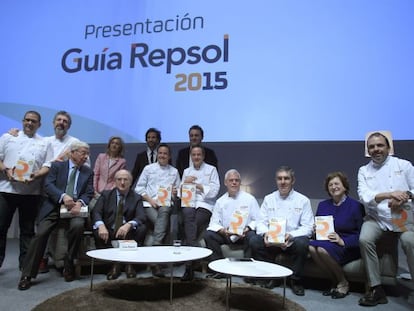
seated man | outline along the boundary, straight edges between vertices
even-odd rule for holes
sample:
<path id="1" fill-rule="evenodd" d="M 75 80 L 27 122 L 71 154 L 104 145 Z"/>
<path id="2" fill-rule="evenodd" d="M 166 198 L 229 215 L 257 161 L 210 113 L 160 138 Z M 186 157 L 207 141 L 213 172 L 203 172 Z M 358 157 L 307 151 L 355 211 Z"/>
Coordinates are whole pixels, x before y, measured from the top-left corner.
<path id="1" fill-rule="evenodd" d="M 300 296 L 304 296 L 304 289 L 301 280 L 305 263 L 308 255 L 309 239 L 313 231 L 314 219 L 310 201 L 307 197 L 295 191 L 293 187 L 295 180 L 294 172 L 290 167 L 282 166 L 276 172 L 276 182 L 278 190 L 266 196 L 260 209 L 256 230 L 257 234 L 248 241 L 251 248 L 252 254 L 254 259 L 270 262 L 274 262 L 276 254 L 283 252 L 292 256 L 293 260 L 293 274 L 291 277 L 291 286 L 293 293 Z M 285 235 L 283 243 L 274 244 L 269 241 L 269 224 L 272 219 L 286 221 L 286 226 Z"/>
<path id="2" fill-rule="evenodd" d="M 166 144 L 160 144 L 157 150 L 157 162 L 146 165 L 139 178 L 135 190 L 135 192 L 142 196 L 144 201 L 145 213 L 154 226 L 154 230 L 153 234 L 154 238 L 152 245 L 157 246 L 162 245 L 168 229 L 171 206 L 177 195 L 177 189 L 180 184 L 180 178 L 177 169 L 170 165 L 171 154 L 170 147 Z M 154 276 L 162 277 L 165 275 L 157 264 L 151 267 Z M 159 197 L 159 193 L 168 193 L 167 188 L 171 188 L 171 198 L 166 198 Z"/>
<path id="3" fill-rule="evenodd" d="M 234 169 L 226 171 L 224 183 L 228 191 L 217 200 L 213 209 L 213 213 L 208 227 L 204 237 L 206 244 L 213 252 L 209 259 L 212 261 L 224 258 L 221 248 L 221 244 L 236 244 L 243 245 L 246 252 L 248 245 L 248 238 L 254 233 L 257 214 L 259 213 L 259 206 L 256 199 L 249 193 L 240 190 L 241 180 L 239 172 Z M 219 278 L 223 276 L 219 273 L 214 273 L 208 277 Z"/>
<path id="4" fill-rule="evenodd" d="M 45 181 L 45 191 L 48 197 L 43 203 L 40 209 L 38 217 L 40 222 L 38 226 L 36 235 L 32 239 L 25 259 L 22 268 L 22 273 L 18 288 L 21 290 L 27 290 L 32 286 L 31 279 L 36 277 L 38 272 L 40 262 L 43 256 L 50 233 L 60 222 L 67 226 L 66 233 L 68 241 L 68 252 L 64 260 L 64 269 L 63 274 L 65 281 L 69 282 L 73 281 L 75 277 L 74 270 L 74 259 L 76 259 L 84 230 L 85 218 L 78 217 L 82 206 L 86 206 L 94 195 L 93 184 L 93 172 L 90 167 L 84 165 L 89 156 L 89 145 L 83 142 L 78 141 L 71 144 L 69 160 L 61 162 L 53 162 Z M 72 218 L 60 218 L 60 208 L 63 204 L 72 215 Z"/>
<path id="5" fill-rule="evenodd" d="M 146 225 L 145 227 L 146 218 L 143 207 L 141 196 L 131 190 L 132 176 L 129 171 L 122 169 L 115 174 L 115 188 L 111 190 L 106 190 L 102 192 L 93 210 L 92 217 L 95 241 L 97 248 L 108 248 L 112 247 L 111 241 L 115 240 L 135 240 L 138 245 L 143 245 L 146 232 Z M 107 280 L 113 280 L 118 278 L 120 274 L 120 263 L 115 263 L 107 275 Z M 125 271 L 128 279 L 136 276 L 135 270 L 131 264 L 126 264 Z"/>

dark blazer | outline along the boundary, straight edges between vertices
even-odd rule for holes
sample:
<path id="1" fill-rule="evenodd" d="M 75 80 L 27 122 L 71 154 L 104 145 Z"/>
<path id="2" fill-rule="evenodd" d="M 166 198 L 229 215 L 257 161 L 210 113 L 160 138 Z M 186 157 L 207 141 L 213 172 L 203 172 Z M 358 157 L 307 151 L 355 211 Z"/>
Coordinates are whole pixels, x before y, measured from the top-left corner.
<path id="1" fill-rule="evenodd" d="M 58 211 L 61 204 L 59 201 L 63 193 L 65 193 L 69 172 L 69 160 L 61 162 L 53 161 L 47 177 L 46 175 L 44 188 L 47 195 L 47 199 L 43 203 L 39 211 L 38 220 L 40 221 L 48 215 L 54 210 Z M 79 173 L 76 187 L 77 191 L 77 199 L 82 200 L 87 206 L 94 194 L 93 183 L 93 172 L 91 168 L 85 165 L 79 168 Z"/>
<path id="2" fill-rule="evenodd" d="M 176 162 L 176 167 L 180 175 L 181 178 L 183 174 L 183 172 L 189 165 L 189 159 L 190 147 L 187 147 L 180 150 L 179 151 L 178 156 Z M 213 150 L 203 146 L 203 147 L 205 151 L 205 157 L 204 162 L 209 164 L 215 166 L 218 171 L 218 161 L 214 151 Z"/>
<path id="3" fill-rule="evenodd" d="M 108 230 L 113 227 L 115 221 L 117 205 L 117 193 L 116 188 L 112 190 L 107 190 L 103 191 L 101 195 L 97 201 L 92 213 L 92 220 L 94 225 L 98 221 L 103 221 Z M 146 220 L 146 216 L 144 210 L 141 196 L 130 189 L 125 199 L 124 211 L 123 215 L 126 222 L 133 220 L 137 222 L 138 226 L 145 224 Z"/>
<path id="4" fill-rule="evenodd" d="M 147 151 L 143 151 L 145 152 L 138 153 L 137 155 L 133 169 L 131 173 L 133 178 L 132 185 L 134 185 L 141 174 L 145 166 L 149 164 L 147 153 Z"/>

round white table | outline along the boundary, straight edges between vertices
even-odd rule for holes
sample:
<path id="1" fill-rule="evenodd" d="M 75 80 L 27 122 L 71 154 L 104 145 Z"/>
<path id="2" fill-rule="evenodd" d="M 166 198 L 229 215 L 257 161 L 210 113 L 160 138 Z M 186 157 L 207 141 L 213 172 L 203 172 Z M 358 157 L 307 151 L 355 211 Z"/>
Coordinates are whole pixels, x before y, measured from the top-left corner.
<path id="1" fill-rule="evenodd" d="M 93 290 L 93 275 L 94 261 L 95 259 L 112 262 L 118 262 L 130 264 L 169 264 L 171 269 L 170 278 L 170 301 L 172 304 L 173 288 L 173 271 L 174 263 L 186 262 L 207 257 L 213 252 L 209 249 L 200 247 L 182 246 L 178 247 L 170 246 L 149 246 L 147 247 L 139 247 L 135 249 L 122 250 L 118 248 L 113 248 L 92 250 L 87 252 L 87 256 L 91 257 L 91 279 L 90 290 Z"/>
<path id="2" fill-rule="evenodd" d="M 280 265 L 252 259 L 244 259 L 242 260 L 238 259 L 226 258 L 224 259 L 216 260 L 210 263 L 209 264 L 209 268 L 215 271 L 226 275 L 226 310 L 229 310 L 229 296 L 231 289 L 231 277 L 234 276 L 269 279 L 276 279 L 283 278 L 283 308 L 285 305 L 286 277 L 293 275 L 293 271 L 285 267 Z"/>

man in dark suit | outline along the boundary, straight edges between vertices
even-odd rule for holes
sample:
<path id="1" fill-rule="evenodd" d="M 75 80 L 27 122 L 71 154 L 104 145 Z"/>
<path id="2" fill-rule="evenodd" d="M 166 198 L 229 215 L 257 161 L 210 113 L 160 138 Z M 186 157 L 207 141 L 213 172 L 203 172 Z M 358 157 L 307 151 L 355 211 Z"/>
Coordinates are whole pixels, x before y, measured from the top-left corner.
<path id="1" fill-rule="evenodd" d="M 185 168 L 190 167 L 190 152 L 191 146 L 200 145 L 203 139 L 204 135 L 203 129 L 198 125 L 192 125 L 189 130 L 189 134 L 190 146 L 179 150 L 178 156 L 176 162 L 176 166 L 181 178 Z M 218 169 L 218 161 L 214 151 L 210 149 L 203 146 L 205 151 L 205 155 L 204 162 L 214 166 Z"/>
<path id="2" fill-rule="evenodd" d="M 137 155 L 132 173 L 132 185 L 134 185 L 138 179 L 146 165 L 153 163 L 157 161 L 157 148 L 160 143 L 161 139 L 161 132 L 154 128 L 149 128 L 146 133 L 145 136 L 147 146 L 146 151 L 137 154 Z"/>
<path id="3" fill-rule="evenodd" d="M 39 223 L 36 234 L 31 241 L 22 269 L 22 274 L 18 286 L 19 290 L 27 290 L 32 286 L 31 279 L 37 276 L 40 261 L 44 253 L 49 235 L 60 222 L 65 224 L 67 228 L 65 232 L 68 240 L 68 252 L 64 261 L 64 269 L 63 274 L 65 281 L 70 282 L 75 279 L 73 262 L 77 255 L 84 229 L 85 218 L 77 217 L 80 213 L 81 207 L 88 205 L 90 200 L 94 195 L 93 182 L 93 172 L 90 167 L 84 165 L 89 156 L 89 145 L 83 142 L 78 141 L 71 144 L 70 149 L 70 159 L 62 162 L 56 161 L 52 163 L 51 167 L 45 181 L 45 191 L 48 197 L 43 203 L 40 209 L 38 217 Z M 63 206 L 68 210 L 72 217 L 70 218 L 60 218 L 60 210 Z"/>
<path id="4" fill-rule="evenodd" d="M 126 170 L 119 170 L 115 175 L 115 189 L 103 191 L 94 208 L 92 216 L 95 241 L 97 248 L 108 248 L 112 247 L 111 241 L 115 240 L 135 240 L 138 245 L 143 245 L 146 232 L 146 216 L 143 208 L 142 197 L 130 189 L 132 184 L 132 176 L 130 172 Z M 120 263 L 115 263 L 107 275 L 107 280 L 113 280 L 118 278 L 120 274 Z M 136 276 L 136 272 L 131 264 L 126 264 L 125 271 L 128 279 Z"/>

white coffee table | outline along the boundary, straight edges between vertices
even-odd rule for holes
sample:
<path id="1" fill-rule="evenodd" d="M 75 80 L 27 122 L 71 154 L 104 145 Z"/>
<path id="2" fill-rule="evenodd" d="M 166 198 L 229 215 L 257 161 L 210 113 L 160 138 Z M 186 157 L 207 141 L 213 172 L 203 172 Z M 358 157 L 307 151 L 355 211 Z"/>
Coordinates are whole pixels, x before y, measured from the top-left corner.
<path id="1" fill-rule="evenodd" d="M 112 262 L 119 262 L 129 264 L 169 264 L 171 269 L 170 278 L 170 301 L 172 304 L 173 288 L 173 271 L 174 263 L 186 262 L 207 257 L 213 252 L 210 249 L 198 247 L 184 246 L 177 247 L 171 246 L 149 246 L 147 247 L 141 247 L 131 250 L 121 250 L 118 248 L 113 248 L 92 250 L 87 252 L 87 256 L 91 257 L 91 277 L 90 290 L 93 290 L 93 275 L 94 261 L 95 259 Z"/>
<path id="2" fill-rule="evenodd" d="M 215 271 L 226 275 L 226 310 L 229 310 L 229 296 L 231 289 L 232 276 L 271 279 L 276 279 L 283 278 L 283 308 L 285 305 L 286 277 L 293 275 L 293 271 L 281 265 L 251 259 L 251 261 L 241 261 L 237 259 L 233 259 L 226 258 L 224 259 L 216 260 L 210 263 L 209 264 L 209 268 Z"/>

